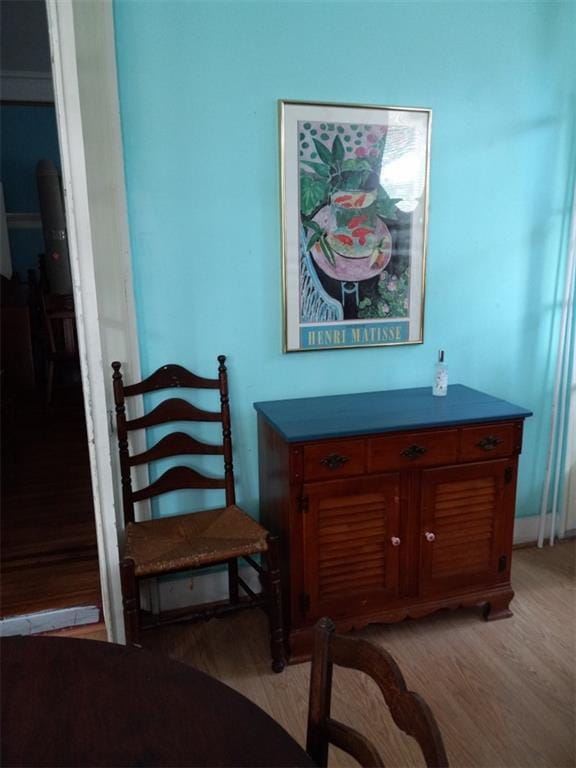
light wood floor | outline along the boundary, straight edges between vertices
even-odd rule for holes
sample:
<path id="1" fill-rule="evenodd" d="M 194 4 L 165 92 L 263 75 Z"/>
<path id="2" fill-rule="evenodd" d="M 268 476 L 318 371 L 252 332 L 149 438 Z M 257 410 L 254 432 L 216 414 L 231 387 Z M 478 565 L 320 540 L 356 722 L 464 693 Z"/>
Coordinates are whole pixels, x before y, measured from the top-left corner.
<path id="1" fill-rule="evenodd" d="M 486 624 L 477 609 L 462 610 L 395 625 L 369 627 L 358 634 L 387 648 L 397 660 L 410 687 L 425 697 L 439 722 L 452 768 L 471 766 L 490 768 L 572 767 L 576 765 L 575 732 L 576 693 L 575 646 L 576 609 L 575 570 L 576 540 L 541 550 L 534 548 L 517 550 L 514 555 L 513 580 L 516 593 L 513 618 Z M 167 628 L 147 635 L 146 646 L 169 655 L 221 679 L 257 703 L 288 730 L 300 744 L 304 744 L 310 664 L 294 665 L 278 676 L 270 672 L 265 619 L 257 613 L 239 615 L 199 625 Z M 424 765 L 411 739 L 397 736 L 373 682 L 359 674 L 337 669 L 333 697 L 333 715 L 374 737 L 387 766 Z M 354 762 L 342 753 L 331 748 L 330 766 L 348 766 Z"/>

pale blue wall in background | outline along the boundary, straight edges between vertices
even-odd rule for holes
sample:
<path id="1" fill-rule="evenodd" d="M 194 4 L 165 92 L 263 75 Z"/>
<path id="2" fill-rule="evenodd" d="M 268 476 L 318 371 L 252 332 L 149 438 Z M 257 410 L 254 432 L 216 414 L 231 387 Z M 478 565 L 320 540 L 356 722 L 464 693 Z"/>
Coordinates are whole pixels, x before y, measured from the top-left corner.
<path id="1" fill-rule="evenodd" d="M 39 213 L 40 209 L 36 176 L 36 165 L 40 159 L 51 159 L 59 173 L 60 169 L 60 159 L 55 110 L 51 105 L 4 104 L 0 108 L 0 179 L 3 183 L 6 212 L 11 213 Z M 13 270 L 18 273 L 21 280 L 26 281 L 28 269 L 38 269 L 38 255 L 44 252 L 44 243 L 41 226 L 33 229 L 8 229 Z"/>
<path id="2" fill-rule="evenodd" d="M 218 353 L 229 354 L 239 500 L 256 514 L 258 503 L 256 420 L 253 401 L 429 385 L 437 349 L 446 349 L 451 381 L 466 384 L 532 409 L 536 415 L 526 423 L 517 512 L 524 516 L 538 511 L 546 452 L 553 370 L 550 362 L 555 293 L 565 241 L 573 163 L 575 76 L 575 4 L 571 2 L 402 2 L 154 2 L 114 0 L 121 110 L 138 321 L 144 374 L 166 362 L 181 362 L 210 376 Z M 428 262 L 423 345 L 282 354 L 277 99 L 430 107 L 433 111 Z"/>

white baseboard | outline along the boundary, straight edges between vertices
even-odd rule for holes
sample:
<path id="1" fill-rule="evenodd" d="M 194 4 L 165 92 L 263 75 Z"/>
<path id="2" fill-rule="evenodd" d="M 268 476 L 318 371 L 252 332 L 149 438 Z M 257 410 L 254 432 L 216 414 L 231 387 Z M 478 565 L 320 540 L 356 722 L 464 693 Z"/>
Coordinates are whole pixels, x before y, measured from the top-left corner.
<path id="1" fill-rule="evenodd" d="M 228 595 L 228 588 L 227 571 L 219 571 L 198 574 L 188 578 L 166 579 L 159 583 L 158 588 L 160 610 L 168 610 L 182 608 L 187 606 L 226 599 Z M 538 535 L 539 516 L 516 518 L 514 532 L 514 544 L 536 542 Z M 240 575 L 254 591 L 259 591 L 260 587 L 256 572 L 251 567 L 247 566 L 240 569 Z"/>
<path id="2" fill-rule="evenodd" d="M 228 597 L 228 583 L 227 570 L 197 574 L 187 578 L 165 579 L 158 584 L 159 605 L 161 610 L 177 609 L 192 605 L 223 600 Z M 50 631 L 72 626 L 78 626 L 97 622 L 100 618 L 99 609 L 93 605 L 88 607 L 72 608 L 8 618 L 0 621 L 0 636 L 33 634 Z M 536 543 L 540 517 L 536 516 L 516 518 L 514 529 L 514 544 Z M 240 575 L 255 592 L 261 591 L 258 575 L 253 568 L 246 566 L 240 569 Z M 545 531 L 549 530 L 550 516 L 548 514 Z"/>
<path id="3" fill-rule="evenodd" d="M 540 516 L 537 515 L 533 516 L 515 518 L 514 534 L 513 543 L 515 545 L 531 543 L 536 543 L 538 539 Z M 551 516 L 553 516 L 549 513 L 546 517 L 544 532 L 545 536 L 545 542 L 547 543 L 550 537 Z M 575 537 L 576 531 L 572 529 L 565 532 L 563 539 Z"/>
<path id="4" fill-rule="evenodd" d="M 158 585 L 158 591 L 160 611 L 182 608 L 193 605 L 228 599 L 228 577 L 227 570 L 213 572 L 196 574 L 191 577 L 186 578 L 164 579 Z M 259 592 L 261 588 L 257 572 L 248 565 L 239 569 L 239 575 L 253 591 Z"/>
<path id="5" fill-rule="evenodd" d="M 182 608 L 187 606 L 226 599 L 228 595 L 227 571 L 219 571 L 197 574 L 191 578 L 164 580 L 159 584 L 159 599 L 161 610 L 168 610 Z M 539 515 L 516 518 L 514 529 L 514 544 L 536 543 L 538 537 Z M 240 575 L 254 591 L 259 591 L 260 587 L 257 574 L 252 568 L 247 566 L 240 569 Z M 549 530 L 550 516 L 548 514 L 546 530 Z"/>
<path id="6" fill-rule="evenodd" d="M 70 627 L 96 623 L 101 620 L 101 610 L 96 606 L 82 606 L 34 613 L 5 618 L 0 621 L 0 636 L 29 635 L 42 633 Z"/>
<path id="7" fill-rule="evenodd" d="M 516 545 L 536 542 L 538 538 L 540 519 L 539 515 L 524 517 L 519 517 L 515 518 L 513 543 Z M 546 520 L 546 526 L 545 531 L 549 530 L 551 516 L 549 513 Z"/>

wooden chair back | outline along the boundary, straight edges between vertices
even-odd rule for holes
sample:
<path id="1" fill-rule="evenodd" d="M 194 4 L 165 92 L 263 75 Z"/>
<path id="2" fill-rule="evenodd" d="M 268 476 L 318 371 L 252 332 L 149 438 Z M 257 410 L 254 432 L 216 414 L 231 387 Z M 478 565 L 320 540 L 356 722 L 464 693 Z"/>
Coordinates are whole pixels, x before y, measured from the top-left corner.
<path id="1" fill-rule="evenodd" d="M 416 693 L 408 691 L 401 671 L 390 654 L 362 639 L 337 635 L 332 620 L 323 617 L 317 624 L 314 631 L 314 646 L 312 659 L 307 740 L 307 752 L 318 766 L 327 766 L 329 743 L 333 744 L 351 755 L 363 766 L 384 766 L 383 760 L 372 743 L 363 735 L 354 729 L 330 717 L 331 694 L 333 665 L 358 670 L 372 677 L 379 687 L 389 708 L 395 725 L 418 741 L 428 767 L 441 768 L 449 766 L 441 735 L 433 714 L 424 700 Z"/>
<path id="2" fill-rule="evenodd" d="M 224 355 L 219 355 L 218 377 L 214 379 L 201 377 L 178 365 L 171 364 L 163 366 L 141 382 L 124 386 L 120 362 L 113 362 L 113 382 L 122 484 L 123 504 L 125 523 L 134 522 L 134 507 L 135 503 L 169 492 L 186 489 L 220 489 L 224 491 L 226 506 L 235 505 L 235 492 L 227 372 Z M 189 422 L 220 422 L 222 426 L 222 442 L 214 445 L 205 443 L 183 432 L 173 432 L 165 436 L 149 449 L 143 452 L 131 455 L 128 436 L 131 431 L 150 428 L 163 424 L 182 421 Z M 224 476 L 220 478 L 209 477 L 194 469 L 184 466 L 172 467 L 144 488 L 135 491 L 132 486 L 131 468 L 163 459 L 183 455 L 222 455 L 224 462 Z M 191 389 L 211 389 L 219 391 L 219 411 L 209 411 L 198 408 L 183 398 L 169 397 L 144 415 L 130 420 L 126 412 L 126 399 L 160 390 L 180 388 Z"/>

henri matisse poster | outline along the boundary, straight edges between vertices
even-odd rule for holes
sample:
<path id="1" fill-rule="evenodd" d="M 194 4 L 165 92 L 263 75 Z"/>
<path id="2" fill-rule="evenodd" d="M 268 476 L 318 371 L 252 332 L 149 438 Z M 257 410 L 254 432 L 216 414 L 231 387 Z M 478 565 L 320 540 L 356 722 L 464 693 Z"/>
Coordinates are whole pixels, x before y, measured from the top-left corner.
<path id="1" fill-rule="evenodd" d="M 416 343 L 423 341 L 423 316 L 431 110 L 414 108 L 334 105 L 284 101 L 280 103 L 281 179 L 284 325 L 284 348 L 285 352 Z"/>

